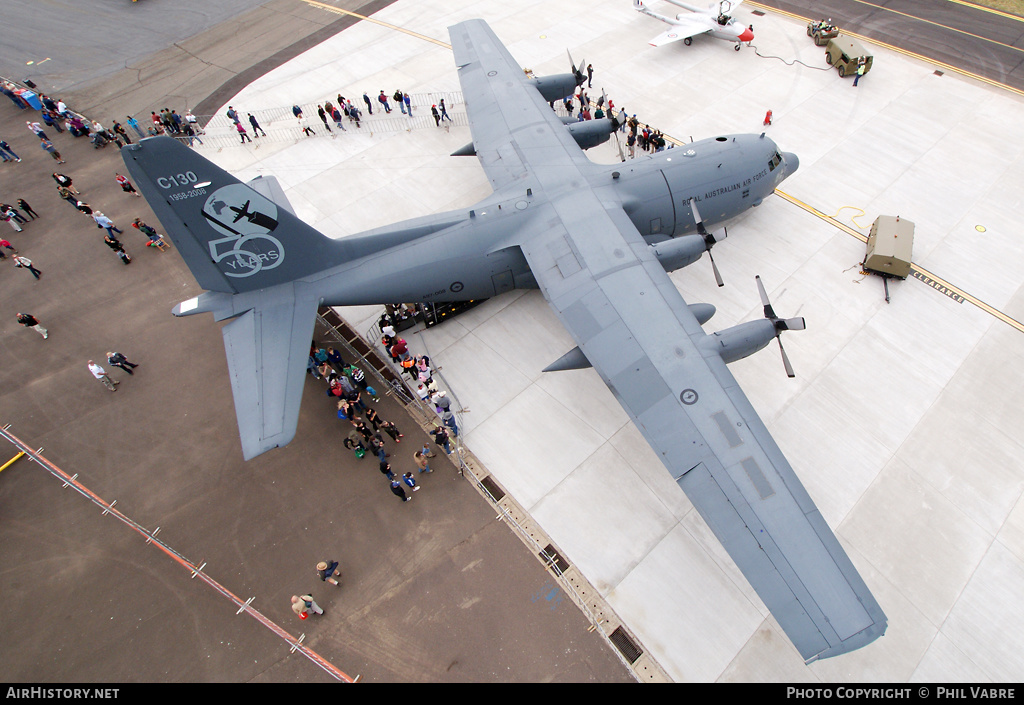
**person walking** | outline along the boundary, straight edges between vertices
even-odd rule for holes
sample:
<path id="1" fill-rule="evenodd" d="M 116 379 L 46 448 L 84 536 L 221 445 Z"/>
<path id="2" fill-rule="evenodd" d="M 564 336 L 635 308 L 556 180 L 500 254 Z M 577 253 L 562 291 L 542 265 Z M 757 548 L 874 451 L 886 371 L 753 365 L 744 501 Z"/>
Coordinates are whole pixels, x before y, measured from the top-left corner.
<path id="1" fill-rule="evenodd" d="M 257 138 L 261 136 L 266 136 L 265 132 L 259 124 L 256 118 L 250 113 L 248 113 L 247 116 L 250 124 L 253 129 L 253 133 Z"/>
<path id="2" fill-rule="evenodd" d="M 340 586 L 341 571 L 340 566 L 338 561 L 330 560 L 332 561 L 319 561 L 316 567 L 319 578 L 323 581 L 329 582 L 336 586 Z"/>
<path id="3" fill-rule="evenodd" d="M 400 482 L 396 479 L 392 479 L 390 483 L 391 492 L 404 502 L 411 501 L 412 497 L 407 496 Z"/>
<path id="4" fill-rule="evenodd" d="M 446 110 L 445 101 L 442 97 L 438 105 L 440 112 L 441 120 L 448 120 L 449 122 L 453 122 Z"/>
<path id="5" fill-rule="evenodd" d="M 11 208 L 4 205 L 0 204 L 0 219 L 1 219 L 9 223 L 16 232 L 23 232 L 19 222 L 25 222 L 24 219 Z"/>
<path id="6" fill-rule="evenodd" d="M 386 114 L 388 114 L 391 112 L 391 108 L 388 102 L 388 98 L 382 89 L 377 98 L 378 102 L 382 105 L 384 109 Z"/>
<path id="7" fill-rule="evenodd" d="M 118 367 L 126 371 L 129 375 L 133 375 L 133 368 L 137 367 L 138 363 L 131 363 L 122 353 L 114 351 L 108 351 L 106 354 L 107 360 L 110 365 Z"/>
<path id="8" fill-rule="evenodd" d="M 35 317 L 27 313 L 17 313 L 17 322 L 27 328 L 31 328 L 37 331 L 44 339 L 48 339 L 48 332 L 39 322 Z"/>
<path id="9" fill-rule="evenodd" d="M 57 161 L 58 165 L 66 162 L 63 160 L 60 153 L 49 140 L 44 137 L 41 140 L 40 144 L 41 148 L 49 153 Z"/>
<path id="10" fill-rule="evenodd" d="M 118 173 L 115 173 L 115 180 L 120 186 L 124 192 L 141 198 L 141 194 L 137 191 L 128 178 Z"/>
<path id="11" fill-rule="evenodd" d="M 402 480 L 407 486 L 411 488 L 414 492 L 419 490 L 420 488 L 411 472 L 406 472 L 403 476 Z"/>
<path id="12" fill-rule="evenodd" d="M 55 172 L 51 175 L 59 186 L 67 188 L 73 195 L 80 195 L 80 192 L 74 187 L 72 178 L 66 175 Z"/>
<path id="13" fill-rule="evenodd" d="M 240 122 L 236 122 L 235 127 L 237 131 L 240 136 L 240 143 L 243 144 L 247 141 L 251 143 L 252 141 L 244 127 Z"/>
<path id="14" fill-rule="evenodd" d="M 319 117 L 328 133 L 331 133 L 333 138 L 333 132 L 330 127 L 327 114 L 323 106 L 318 104 L 317 108 L 317 112 Z"/>
<path id="15" fill-rule="evenodd" d="M 291 596 L 292 610 L 302 619 L 306 619 L 310 611 L 318 615 L 323 615 L 324 611 L 315 601 L 311 594 L 299 596 Z"/>
<path id="16" fill-rule="evenodd" d="M 364 102 L 367 106 L 368 114 L 373 115 L 372 106 L 372 102 L 367 93 L 366 95 L 365 91 L 362 97 Z"/>
<path id="17" fill-rule="evenodd" d="M 91 214 L 98 227 L 106 229 L 110 237 L 114 238 L 114 233 L 123 234 L 123 231 L 117 228 L 113 222 L 100 211 L 97 210 L 91 213 Z"/>
<path id="18" fill-rule="evenodd" d="M 23 211 L 33 220 L 40 217 L 23 198 L 19 198 L 17 202 L 19 208 Z"/>
<path id="19" fill-rule="evenodd" d="M 439 126 L 441 121 L 440 114 L 437 109 L 437 105 L 431 105 L 431 113 L 435 121 L 436 126 Z"/>
<path id="20" fill-rule="evenodd" d="M 409 94 L 403 92 L 402 98 L 402 102 L 404 102 L 408 116 L 411 118 L 413 114 L 411 104 L 411 98 Z"/>
<path id="21" fill-rule="evenodd" d="M 15 268 L 25 268 L 29 270 L 38 281 L 41 275 L 41 271 L 33 267 L 31 260 L 23 256 L 15 255 L 13 258 Z"/>
<path id="22" fill-rule="evenodd" d="M 0 152 L 4 157 L 4 161 L 11 161 L 22 162 L 21 158 L 15 153 L 13 151 L 8 143 L 4 140 L 0 140 Z M 10 153 L 10 160 L 6 155 Z"/>
<path id="23" fill-rule="evenodd" d="M 429 461 L 426 455 L 421 451 L 416 451 L 414 455 L 414 460 L 421 474 L 424 472 L 431 473 L 432 471 L 429 465 Z"/>
<path id="24" fill-rule="evenodd" d="M 14 254 L 18 254 L 18 250 L 6 239 L 0 238 L 0 248 L 3 248 L 9 250 Z M 0 252 L 0 259 L 4 258 L 7 256 Z"/>
<path id="25" fill-rule="evenodd" d="M 105 244 L 113 250 L 126 266 L 131 263 L 131 259 L 124 248 L 123 244 L 116 238 L 111 235 L 106 235 L 104 239 Z"/>
<path id="26" fill-rule="evenodd" d="M 96 363 L 92 360 L 88 360 L 88 368 L 95 378 L 101 381 L 108 390 L 114 392 L 119 382 L 112 380 L 107 374 L 104 368 Z"/>

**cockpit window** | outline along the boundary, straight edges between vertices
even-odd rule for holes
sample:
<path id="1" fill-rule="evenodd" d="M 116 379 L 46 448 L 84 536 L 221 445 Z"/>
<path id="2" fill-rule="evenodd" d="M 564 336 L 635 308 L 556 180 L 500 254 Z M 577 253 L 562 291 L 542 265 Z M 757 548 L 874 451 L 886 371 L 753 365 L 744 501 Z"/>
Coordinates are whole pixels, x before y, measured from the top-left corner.
<path id="1" fill-rule="evenodd" d="M 774 156 L 769 163 L 769 170 L 772 171 L 781 163 L 782 157 L 780 153 L 776 152 Z"/>

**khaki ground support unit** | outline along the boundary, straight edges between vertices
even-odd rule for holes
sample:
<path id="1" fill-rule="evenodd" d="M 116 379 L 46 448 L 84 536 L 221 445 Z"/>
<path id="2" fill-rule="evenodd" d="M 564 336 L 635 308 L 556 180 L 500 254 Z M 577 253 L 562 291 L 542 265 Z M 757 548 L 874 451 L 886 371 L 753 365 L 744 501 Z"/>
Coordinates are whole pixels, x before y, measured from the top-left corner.
<path id="1" fill-rule="evenodd" d="M 911 268 L 913 242 L 915 225 L 911 221 L 895 216 L 880 215 L 876 219 L 871 228 L 867 243 L 867 250 L 863 265 L 864 270 L 874 273 L 904 279 L 910 274 Z"/>
<path id="2" fill-rule="evenodd" d="M 865 62 L 865 74 L 869 72 L 873 63 L 873 56 L 865 49 L 861 43 L 846 35 L 841 35 L 829 40 L 826 49 L 826 63 L 836 67 L 840 77 L 856 74 L 859 59 L 864 58 Z"/>

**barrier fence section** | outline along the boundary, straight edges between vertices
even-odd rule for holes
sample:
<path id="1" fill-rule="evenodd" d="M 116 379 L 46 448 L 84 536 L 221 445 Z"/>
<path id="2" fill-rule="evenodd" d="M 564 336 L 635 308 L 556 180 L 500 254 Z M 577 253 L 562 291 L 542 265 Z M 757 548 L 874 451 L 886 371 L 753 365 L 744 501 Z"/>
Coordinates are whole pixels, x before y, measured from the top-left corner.
<path id="1" fill-rule="evenodd" d="M 0 428 L 0 436 L 6 439 L 34 463 L 38 464 L 63 483 L 64 488 L 70 487 L 102 509 L 102 515 L 111 515 L 146 538 L 146 543 L 154 546 L 176 562 L 190 571 L 193 578 L 199 577 L 205 583 L 238 606 L 236 614 L 247 613 L 290 645 L 290 651 L 300 653 L 338 681 L 353 683 L 358 681 L 359 676 L 352 678 L 318 654 L 302 644 L 306 634 L 295 637 L 250 605 L 255 597 L 244 601 L 203 571 L 206 564 L 196 566 L 157 537 L 160 529 L 148 530 L 115 508 L 116 500 L 108 503 L 79 482 L 77 474 L 71 476 L 41 455 L 43 449 L 33 450 L 10 432 L 10 423 Z"/>

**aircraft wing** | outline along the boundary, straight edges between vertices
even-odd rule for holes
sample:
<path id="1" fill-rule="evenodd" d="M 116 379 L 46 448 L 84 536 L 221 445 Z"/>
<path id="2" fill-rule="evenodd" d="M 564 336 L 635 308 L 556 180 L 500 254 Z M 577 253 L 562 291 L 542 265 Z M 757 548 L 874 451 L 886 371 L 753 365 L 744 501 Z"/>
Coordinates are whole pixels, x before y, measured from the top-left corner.
<path id="1" fill-rule="evenodd" d="M 545 298 L 681 488 L 685 492 L 806 661 L 837 655 L 869 643 L 886 631 L 886 617 L 717 352 L 656 257 L 619 204 L 602 200 L 585 179 L 590 163 L 535 89 L 525 86 L 519 66 L 484 23 L 476 20 L 449 27 L 480 160 L 495 186 L 517 182 L 547 196 L 534 204 L 531 219 L 517 232 L 516 239 Z"/>
<path id="2" fill-rule="evenodd" d="M 535 169 L 546 163 L 553 152 L 565 161 L 583 168 L 590 162 L 568 131 L 529 81 L 521 68 L 486 23 L 481 20 L 471 20 L 448 27 L 477 156 L 495 191 L 528 177 L 526 163 L 532 163 Z"/>
<path id="3" fill-rule="evenodd" d="M 658 47 L 711 31 L 713 22 L 705 15 L 694 15 L 690 17 L 686 17 L 672 21 L 672 27 L 668 30 L 650 40 L 648 44 Z"/>
<path id="4" fill-rule="evenodd" d="M 706 336 L 671 280 L 621 208 L 603 206 L 593 194 L 584 190 L 553 203 L 554 213 L 544 214 L 535 233 L 520 246 L 547 301 L 674 478 L 693 503 L 805 660 L 834 656 L 861 647 L 885 632 L 886 617 L 719 355 L 701 342 Z"/>

